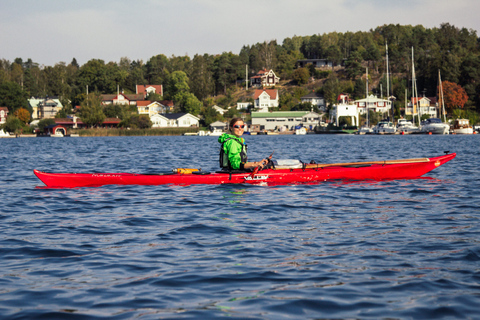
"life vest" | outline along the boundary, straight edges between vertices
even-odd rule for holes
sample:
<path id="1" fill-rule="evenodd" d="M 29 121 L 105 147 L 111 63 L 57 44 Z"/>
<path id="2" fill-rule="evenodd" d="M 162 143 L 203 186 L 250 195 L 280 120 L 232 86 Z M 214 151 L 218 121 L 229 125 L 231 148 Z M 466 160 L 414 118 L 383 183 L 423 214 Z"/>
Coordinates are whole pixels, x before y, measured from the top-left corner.
<path id="1" fill-rule="evenodd" d="M 220 168 L 229 170 L 229 171 L 233 170 L 230 164 L 228 156 L 228 153 L 225 152 L 224 145 L 228 140 L 233 140 L 242 145 L 242 151 L 240 152 L 241 162 L 246 164 L 247 160 L 247 150 L 248 148 L 246 144 L 243 144 L 236 139 L 234 138 L 227 138 L 221 145 L 220 150 L 220 154 L 219 158 Z"/>

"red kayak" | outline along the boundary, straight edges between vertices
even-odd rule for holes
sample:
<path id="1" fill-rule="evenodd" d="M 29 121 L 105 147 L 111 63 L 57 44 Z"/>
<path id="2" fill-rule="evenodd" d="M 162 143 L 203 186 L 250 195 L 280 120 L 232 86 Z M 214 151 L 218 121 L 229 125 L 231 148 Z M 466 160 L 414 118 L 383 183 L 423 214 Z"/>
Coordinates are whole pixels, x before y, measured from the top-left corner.
<path id="1" fill-rule="evenodd" d="M 317 182 L 331 180 L 380 180 L 417 178 L 453 159 L 457 155 L 453 153 L 437 157 L 430 158 L 361 162 L 326 164 L 304 164 L 301 168 L 291 169 L 280 167 L 273 169 L 262 170 L 256 173 L 225 173 L 221 172 L 212 173 L 199 171 L 177 170 L 181 173 L 159 174 L 111 173 L 48 173 L 34 170 L 35 175 L 48 187 L 70 188 L 81 187 L 96 187 L 106 185 L 153 185 L 176 184 L 184 185 L 199 184 L 237 184 L 241 183 L 275 185 Z"/>

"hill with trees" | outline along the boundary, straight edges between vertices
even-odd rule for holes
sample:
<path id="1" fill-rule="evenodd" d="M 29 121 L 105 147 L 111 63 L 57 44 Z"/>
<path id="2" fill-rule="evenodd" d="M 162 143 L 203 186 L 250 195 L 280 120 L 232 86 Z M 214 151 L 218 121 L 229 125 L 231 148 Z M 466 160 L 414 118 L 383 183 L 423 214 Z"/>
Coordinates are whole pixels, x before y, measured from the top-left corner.
<path id="1" fill-rule="evenodd" d="M 263 69 L 273 69 L 281 79 L 281 84 L 276 87 L 280 94 L 280 110 L 297 110 L 308 107 L 300 103 L 300 97 L 313 90 L 322 93 L 328 103 L 333 104 L 339 93 L 344 92 L 355 98 L 363 98 L 365 94 L 365 68 L 369 68 L 370 92 L 382 97 L 387 95 L 386 58 L 386 44 L 388 48 L 390 78 L 390 94 L 396 97 L 397 115 L 405 100 L 405 91 L 411 92 L 411 53 L 413 48 L 418 92 L 428 97 L 437 96 L 439 69 L 444 80 L 445 100 L 451 117 L 467 117 L 477 123 L 480 110 L 480 52 L 479 39 L 475 30 L 461 28 L 445 23 L 436 28 L 429 29 L 419 25 L 384 25 L 368 31 L 348 32 L 343 33 L 335 32 L 286 38 L 280 45 L 276 40 L 243 46 L 238 54 L 227 52 L 214 55 L 174 56 L 168 57 L 160 53 L 145 62 L 124 57 L 118 62 L 107 62 L 95 58 L 80 66 L 75 58 L 68 64 L 60 62 L 52 66 L 41 66 L 30 59 L 17 58 L 12 63 L 4 59 L 0 60 L 0 106 L 7 106 L 12 114 L 20 108 L 28 109 L 27 97 L 59 96 L 66 109 L 65 114 L 71 112 L 73 106 L 81 105 L 86 97 L 86 87 L 97 94 L 115 94 L 119 88 L 126 93 L 135 93 L 136 84 L 162 84 L 164 88 L 164 100 L 172 100 L 182 111 L 202 115 L 206 123 L 222 118 L 210 109 L 215 104 L 225 108 L 236 105 L 236 101 L 251 101 L 252 92 L 245 91 L 244 79 Z M 296 62 L 301 59 L 326 59 L 333 62 L 332 67 L 317 69 L 310 65 L 300 69 Z M 232 117 L 236 111 L 233 107 L 225 116 Z"/>

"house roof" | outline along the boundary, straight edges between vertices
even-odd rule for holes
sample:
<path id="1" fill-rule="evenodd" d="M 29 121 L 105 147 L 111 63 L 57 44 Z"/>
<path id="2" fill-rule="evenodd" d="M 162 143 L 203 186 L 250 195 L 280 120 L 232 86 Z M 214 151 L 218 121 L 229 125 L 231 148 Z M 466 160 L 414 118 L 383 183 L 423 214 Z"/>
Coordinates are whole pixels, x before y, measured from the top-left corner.
<path id="1" fill-rule="evenodd" d="M 58 125 L 69 125 L 67 124 L 73 125 L 73 119 L 69 118 L 55 118 L 54 120 L 57 126 Z M 121 119 L 117 118 L 106 118 L 103 122 L 103 124 L 119 124 L 121 121 Z M 77 124 L 83 124 L 83 123 L 80 118 L 77 118 Z"/>
<path id="2" fill-rule="evenodd" d="M 256 91 L 255 89 L 254 97 L 255 101 L 263 92 L 266 92 L 270 97 L 270 99 L 276 99 L 277 97 L 278 90 L 276 89 L 257 89 Z"/>
<path id="3" fill-rule="evenodd" d="M 181 118 L 185 116 L 190 116 L 195 119 L 197 120 L 201 120 L 199 118 L 189 113 L 161 113 L 163 114 L 160 114 L 168 119 L 172 120 L 176 120 Z"/>
<path id="4" fill-rule="evenodd" d="M 0 110 L 4 110 L 4 111 L 8 112 L 8 108 L 6 107 L 0 107 Z"/>
<path id="5" fill-rule="evenodd" d="M 148 88 L 154 88 L 156 93 L 159 94 L 163 94 L 162 85 L 150 85 L 146 84 L 148 85 L 136 85 L 136 90 L 137 94 L 144 93 L 146 93 Z"/>
<path id="6" fill-rule="evenodd" d="M 143 100 L 141 101 L 137 101 L 137 106 L 147 106 L 153 103 L 156 103 L 148 100 Z"/>
<path id="7" fill-rule="evenodd" d="M 431 101 L 431 99 L 426 97 L 418 97 L 416 98 L 412 97 L 411 99 L 412 103 L 416 103 L 421 100 L 424 99 L 429 100 L 427 101 Z"/>

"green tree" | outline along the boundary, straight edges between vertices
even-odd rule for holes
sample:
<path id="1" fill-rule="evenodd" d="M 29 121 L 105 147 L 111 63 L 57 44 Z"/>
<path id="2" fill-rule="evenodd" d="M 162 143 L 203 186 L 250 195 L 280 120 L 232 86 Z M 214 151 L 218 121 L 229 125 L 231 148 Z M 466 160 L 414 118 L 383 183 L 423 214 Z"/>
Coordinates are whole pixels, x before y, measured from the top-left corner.
<path id="1" fill-rule="evenodd" d="M 101 102 L 102 102 L 100 95 L 95 93 L 90 93 L 86 98 L 81 104 L 80 111 L 80 117 L 83 123 L 90 127 L 97 126 L 103 123 L 106 117 L 103 111 Z"/>
<path id="2" fill-rule="evenodd" d="M 40 132 L 43 132 L 44 130 L 47 126 L 56 124 L 55 120 L 50 118 L 45 118 L 47 119 L 43 119 L 38 122 L 37 126 Z"/>
<path id="3" fill-rule="evenodd" d="M 21 108 L 26 108 L 31 114 L 31 108 L 28 104 L 28 97 L 25 91 L 24 92 L 18 83 L 7 81 L 0 84 L 0 106 L 6 106 L 8 109 L 10 114 L 12 114 L 17 110 Z"/>
<path id="4" fill-rule="evenodd" d="M 324 97 L 327 104 L 331 105 L 336 104 L 337 100 L 337 98 L 341 92 L 341 89 L 340 82 L 337 77 L 333 72 L 327 79 L 324 84 L 323 90 L 324 92 Z"/>
<path id="5" fill-rule="evenodd" d="M 211 70 L 212 67 L 209 63 L 210 57 L 206 54 L 203 56 L 199 55 L 195 55 L 193 59 L 192 72 L 190 76 L 190 86 L 195 96 L 202 100 L 206 98 L 210 95 L 214 93 L 214 88 L 212 76 L 213 76 L 213 72 Z"/>
<path id="6" fill-rule="evenodd" d="M 308 82 L 310 75 L 309 70 L 306 68 L 299 68 L 294 71 L 292 76 L 293 80 L 295 80 L 298 85 L 302 85 L 308 83 Z"/>
<path id="7" fill-rule="evenodd" d="M 16 117 L 12 115 L 13 116 L 8 116 L 6 121 L 3 125 L 4 130 L 8 132 L 17 133 L 21 133 L 24 126 L 24 124 L 21 120 Z"/>
<path id="8" fill-rule="evenodd" d="M 357 51 L 353 51 L 347 60 L 345 64 L 345 68 L 348 76 L 350 79 L 355 80 L 358 76 L 362 74 L 364 69 L 363 68 L 361 64 L 362 60 L 361 52 Z"/>

